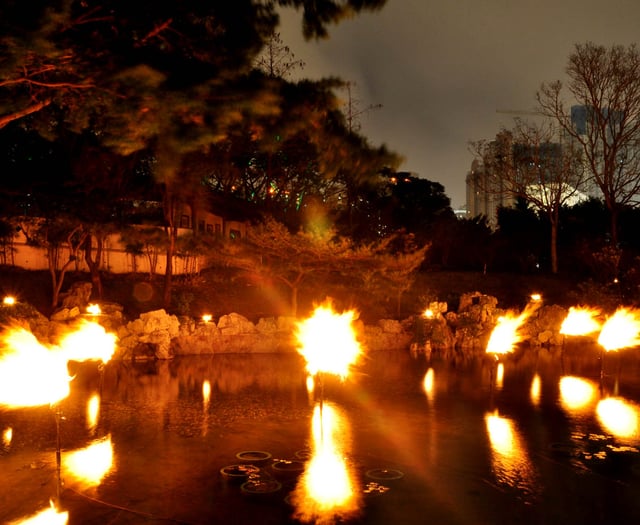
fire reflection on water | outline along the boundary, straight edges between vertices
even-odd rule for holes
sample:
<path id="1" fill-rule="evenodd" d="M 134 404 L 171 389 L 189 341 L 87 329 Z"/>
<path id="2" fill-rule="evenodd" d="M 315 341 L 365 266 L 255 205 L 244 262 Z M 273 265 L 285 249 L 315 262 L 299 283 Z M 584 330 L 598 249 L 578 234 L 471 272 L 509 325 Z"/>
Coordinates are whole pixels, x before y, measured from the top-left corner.
<path id="1" fill-rule="evenodd" d="M 68 521 L 68 511 L 59 512 L 52 502 L 49 507 L 29 517 L 19 520 L 11 522 L 9 525 L 65 525 Z"/>
<path id="2" fill-rule="evenodd" d="M 537 497 L 539 490 L 538 475 L 521 438 L 512 420 L 499 415 L 497 411 L 485 413 L 486 427 L 491 447 L 492 455 L 491 459 L 493 472 L 496 479 L 500 484 L 519 490 L 524 497 Z"/>
<path id="3" fill-rule="evenodd" d="M 88 446 L 81 449 L 66 452 L 63 456 L 63 462 L 62 462 L 65 479 L 68 477 L 79 483 L 85 488 L 93 487 L 99 485 L 107 474 L 113 470 L 113 447 L 110 434 L 104 438 L 97 440 Z"/>
<path id="4" fill-rule="evenodd" d="M 349 447 L 349 431 L 347 420 L 334 404 L 327 403 L 315 405 L 312 421 L 312 455 L 291 497 L 295 509 L 294 514 L 300 521 L 310 523 L 334 523 L 336 519 L 344 519 L 357 513 L 361 507 L 361 494 L 356 488 L 355 476 L 345 457 Z"/>
<path id="5" fill-rule="evenodd" d="M 639 407 L 621 398 L 610 397 L 599 401 L 596 410 L 597 415 L 601 423 L 605 429 L 618 438 L 640 438 L 638 421 L 640 412 Z"/>
<path id="6" fill-rule="evenodd" d="M 586 379 L 572 376 L 563 376 L 560 380 L 560 400 L 563 407 L 571 412 L 583 411 L 590 408 L 595 399 L 596 391 L 595 385 L 590 381 Z"/>
<path id="7" fill-rule="evenodd" d="M 87 403 L 87 411 L 86 415 L 87 419 L 87 428 L 90 433 L 94 433 L 97 427 L 99 419 L 100 409 L 100 396 L 97 394 L 93 394 L 89 399 Z"/>

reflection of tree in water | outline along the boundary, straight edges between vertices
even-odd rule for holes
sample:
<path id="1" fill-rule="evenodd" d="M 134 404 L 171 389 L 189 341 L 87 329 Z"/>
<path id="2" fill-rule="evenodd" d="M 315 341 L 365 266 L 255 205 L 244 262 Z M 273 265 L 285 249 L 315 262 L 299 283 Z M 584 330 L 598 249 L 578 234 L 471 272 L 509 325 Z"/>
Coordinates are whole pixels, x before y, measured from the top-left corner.
<path id="1" fill-rule="evenodd" d="M 256 419 L 277 416 L 273 412 L 274 406 L 285 407 L 288 414 L 282 413 L 281 417 L 295 417 L 296 411 L 291 409 L 297 406 L 306 409 L 308 401 L 305 385 L 306 376 L 303 362 L 297 354 L 236 354 L 232 355 L 180 357 L 173 360 L 136 363 L 122 361 L 109 363 L 105 370 L 103 397 L 116 404 L 121 412 L 133 411 L 144 414 L 145 422 L 155 421 L 164 428 L 180 425 L 180 432 L 190 433 L 192 429 L 201 429 L 204 409 L 210 425 L 226 425 L 241 419 Z M 210 400 L 205 408 L 202 389 L 205 381 L 209 382 L 211 389 Z"/>

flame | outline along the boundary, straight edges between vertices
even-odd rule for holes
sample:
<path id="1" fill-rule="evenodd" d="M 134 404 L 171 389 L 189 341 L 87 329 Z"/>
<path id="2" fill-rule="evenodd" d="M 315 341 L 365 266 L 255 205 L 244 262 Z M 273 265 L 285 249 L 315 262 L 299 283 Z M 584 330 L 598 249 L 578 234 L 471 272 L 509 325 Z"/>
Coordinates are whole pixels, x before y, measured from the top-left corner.
<path id="1" fill-rule="evenodd" d="M 597 309 L 593 309 L 578 307 L 570 307 L 567 315 L 562 323 L 560 330 L 561 334 L 572 336 L 577 336 L 586 335 L 597 332 L 600 328 L 600 323 L 596 318 L 602 313 Z"/>
<path id="2" fill-rule="evenodd" d="M 102 312 L 101 307 L 96 303 L 92 303 L 87 306 L 86 311 L 91 315 L 100 315 Z"/>
<path id="3" fill-rule="evenodd" d="M 113 447 L 110 434 L 104 438 L 96 441 L 90 445 L 84 448 L 68 452 L 63 457 L 62 465 L 66 473 L 76 481 L 80 482 L 89 486 L 95 486 L 100 484 L 105 475 L 111 471 L 113 466 Z"/>
<path id="4" fill-rule="evenodd" d="M 3 299 L 3 305 L 7 306 L 11 306 L 15 304 L 17 302 L 16 301 L 15 297 L 11 296 L 5 296 Z"/>
<path id="5" fill-rule="evenodd" d="M 585 409 L 592 403 L 595 397 L 596 390 L 595 386 L 588 381 L 579 377 L 569 376 L 563 376 L 560 380 L 560 398 L 563 406 L 569 410 L 574 411 Z"/>
<path id="6" fill-rule="evenodd" d="M 352 474 L 344 459 L 345 451 L 345 435 L 347 430 L 346 421 L 332 404 L 316 404 L 312 420 L 312 455 L 298 484 L 292 495 L 292 500 L 296 508 L 296 518 L 304 522 L 323 523 L 335 523 L 335 518 L 355 513 L 360 507 L 360 500 Z"/>
<path id="7" fill-rule="evenodd" d="M 67 361 L 63 353 L 57 348 L 49 349 L 39 343 L 35 336 L 23 328 L 16 328 L 8 331 L 1 336 L 0 375 L 0 405 L 5 405 L 13 407 L 24 407 L 54 404 L 68 396 L 70 379 L 67 368 Z"/>
<path id="8" fill-rule="evenodd" d="M 429 308 L 428 308 L 423 312 L 423 316 L 428 319 L 432 319 L 434 316 L 434 311 Z"/>
<path id="9" fill-rule="evenodd" d="M 638 421 L 640 412 L 639 408 L 621 398 L 611 397 L 602 400 L 597 404 L 596 412 L 600 421 L 607 430 L 617 437 L 622 438 L 638 438 L 639 425 Z"/>
<path id="10" fill-rule="evenodd" d="M 612 351 L 636 346 L 640 344 L 640 311 L 624 308 L 619 308 L 613 315 L 606 320 L 599 335 L 598 342 L 606 351 Z"/>
<path id="11" fill-rule="evenodd" d="M 499 317 L 487 344 L 486 353 L 492 353 L 496 355 L 509 353 L 513 352 L 515 345 L 522 340 L 522 336 L 518 333 L 521 326 L 539 305 L 538 302 L 528 304 L 524 311 L 518 315 L 511 312 Z"/>
<path id="12" fill-rule="evenodd" d="M 50 507 L 30 517 L 24 519 L 11 522 L 11 525 L 64 525 L 68 523 L 68 512 L 58 512 L 53 503 L 54 502 L 50 502 Z"/>
<path id="13" fill-rule="evenodd" d="M 94 394 L 87 403 L 87 428 L 91 431 L 95 431 L 98 422 L 100 410 L 100 397 L 98 394 Z"/>
<path id="14" fill-rule="evenodd" d="M 210 322 L 212 319 L 212 315 L 210 314 L 203 314 L 202 317 L 202 321 L 206 323 Z"/>
<path id="15" fill-rule="evenodd" d="M 115 351 L 116 342 L 116 338 L 115 334 L 107 333 L 104 328 L 100 324 L 86 320 L 82 320 L 77 330 L 66 335 L 61 342 L 60 345 L 65 355 L 67 360 L 81 361 L 100 360 L 104 363 L 108 362 L 112 357 Z"/>
<path id="16" fill-rule="evenodd" d="M 296 336 L 301 346 L 298 350 L 307 362 L 307 371 L 313 375 L 322 372 L 338 375 L 343 379 L 348 376 L 351 367 L 357 359 L 361 352 L 352 323 L 356 317 L 356 312 L 350 311 L 340 314 L 335 313 L 329 303 L 316 308 L 312 316 L 304 321 L 298 323 Z"/>

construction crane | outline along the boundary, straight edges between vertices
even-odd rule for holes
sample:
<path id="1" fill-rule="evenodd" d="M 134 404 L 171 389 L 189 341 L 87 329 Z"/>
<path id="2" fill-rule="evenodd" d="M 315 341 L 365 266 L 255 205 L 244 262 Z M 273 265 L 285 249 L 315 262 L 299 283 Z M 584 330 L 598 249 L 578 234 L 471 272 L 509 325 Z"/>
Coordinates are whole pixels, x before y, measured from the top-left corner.
<path id="1" fill-rule="evenodd" d="M 517 115 L 538 116 L 542 116 L 542 113 L 540 111 L 530 110 L 518 110 L 500 109 L 496 109 L 496 113 L 509 114 Z"/>

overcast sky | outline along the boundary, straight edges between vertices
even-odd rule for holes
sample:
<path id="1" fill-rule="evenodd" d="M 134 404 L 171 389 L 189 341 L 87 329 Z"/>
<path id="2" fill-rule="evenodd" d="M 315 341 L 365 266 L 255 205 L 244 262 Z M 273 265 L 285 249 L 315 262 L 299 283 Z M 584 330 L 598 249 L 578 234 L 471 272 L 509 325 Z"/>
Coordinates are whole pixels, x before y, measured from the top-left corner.
<path id="1" fill-rule="evenodd" d="M 564 79 L 564 69 L 575 44 L 589 41 L 607 46 L 640 42 L 640 0 L 389 0 L 381 11 L 362 14 L 331 28 L 329 40 L 305 42 L 301 35 L 299 12 L 287 11 L 282 15 L 281 39 L 305 65 L 300 75 L 313 79 L 334 75 L 356 84 L 354 95 L 361 109 L 381 104 L 382 108 L 365 112 L 360 117 L 361 131 L 375 147 L 383 144 L 406 159 L 400 169 L 442 184 L 455 209 L 465 205 L 465 178 L 473 159 L 468 147 L 469 141 L 493 138 L 502 125 L 513 126 L 513 115 L 500 113 L 496 110 L 532 110 L 535 106 L 535 94 L 542 82 Z"/>

